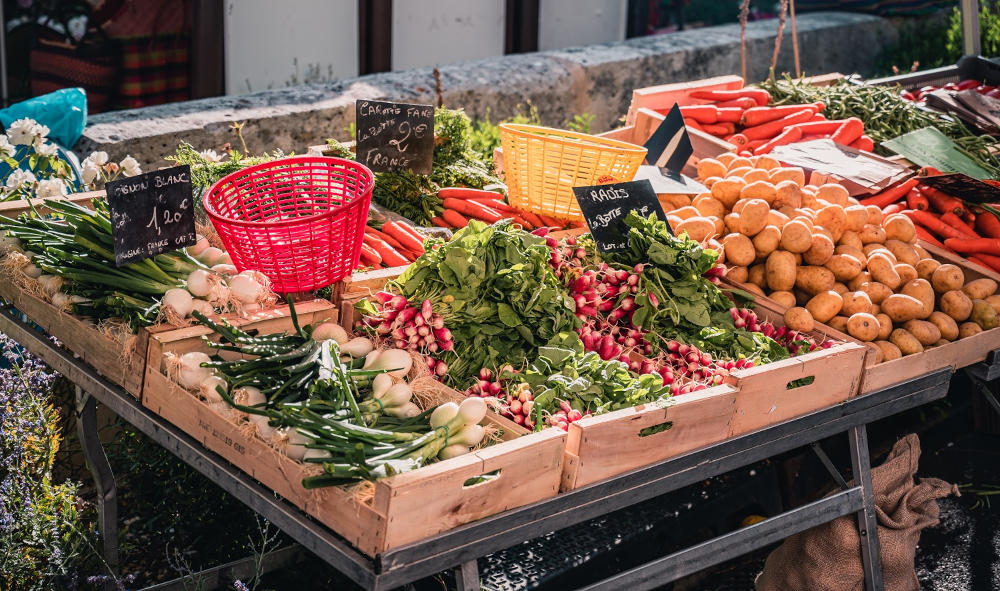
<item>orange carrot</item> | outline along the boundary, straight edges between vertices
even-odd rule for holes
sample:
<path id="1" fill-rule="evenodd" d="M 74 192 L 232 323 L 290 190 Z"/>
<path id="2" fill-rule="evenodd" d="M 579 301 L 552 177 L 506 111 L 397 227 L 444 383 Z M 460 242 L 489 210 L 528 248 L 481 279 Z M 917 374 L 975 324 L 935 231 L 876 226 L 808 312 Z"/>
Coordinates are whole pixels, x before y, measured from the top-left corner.
<path id="1" fill-rule="evenodd" d="M 1000 256 L 993 255 L 981 253 L 977 253 L 974 257 L 988 264 L 990 268 L 1000 273 Z"/>
<path id="2" fill-rule="evenodd" d="M 733 123 L 727 122 L 725 123 L 702 124 L 702 130 L 709 134 L 722 137 L 733 134 L 735 130 L 735 126 Z"/>
<path id="3" fill-rule="evenodd" d="M 874 149 L 874 142 L 868 135 L 863 135 L 849 145 L 849 147 L 863 151 L 868 152 L 872 152 Z"/>
<path id="4" fill-rule="evenodd" d="M 442 213 L 442 217 L 451 227 L 458 228 L 462 228 L 468 225 L 468 219 L 467 219 L 457 211 L 453 209 L 447 209 Z"/>
<path id="5" fill-rule="evenodd" d="M 983 253 L 996 256 L 1000 256 L 1000 239 L 986 238 L 970 239 L 972 238 L 949 238 L 945 240 L 945 245 L 956 252 L 964 254 L 971 254 L 976 255 Z"/>
<path id="6" fill-rule="evenodd" d="M 925 211 L 929 209 L 929 203 L 927 199 L 917 188 L 913 188 L 906 194 L 906 202 L 911 209 Z"/>
<path id="7" fill-rule="evenodd" d="M 361 248 L 360 258 L 367 266 L 373 266 L 381 263 L 382 261 L 381 257 L 377 251 L 367 243 L 362 243 Z"/>
<path id="8" fill-rule="evenodd" d="M 744 109 L 737 107 L 723 108 L 719 107 L 718 112 L 717 122 L 725 122 L 738 123 L 742 117 Z"/>
<path id="9" fill-rule="evenodd" d="M 929 212 L 923 211 L 914 211 L 910 210 L 905 214 L 915 222 L 920 224 L 935 234 L 943 238 L 950 239 L 962 239 L 966 237 L 961 231 L 943 222 L 940 218 Z"/>
<path id="10" fill-rule="evenodd" d="M 932 207 L 940 213 L 951 212 L 958 216 L 963 216 L 966 212 L 964 206 L 960 200 L 928 185 L 919 185 L 920 190 L 928 199 Z"/>
<path id="11" fill-rule="evenodd" d="M 718 108 L 714 105 L 690 105 L 680 107 L 681 112 L 685 120 L 689 118 L 703 124 L 712 124 L 718 121 Z"/>
<path id="12" fill-rule="evenodd" d="M 801 129 L 804 135 L 815 134 L 825 135 L 835 133 L 846 120 L 819 120 L 817 121 L 809 121 L 796 124 L 792 126 Z"/>
<path id="13" fill-rule="evenodd" d="M 524 210 L 520 210 L 519 212 L 521 216 L 536 228 L 539 228 L 545 226 L 545 224 L 535 213 Z"/>
<path id="14" fill-rule="evenodd" d="M 367 233 L 364 237 L 364 243 L 376 251 L 379 255 L 380 261 L 391 267 L 399 266 L 408 264 L 409 260 L 407 259 L 395 249 L 383 240 Z"/>
<path id="15" fill-rule="evenodd" d="M 798 141 L 803 136 L 801 129 L 794 127 L 790 127 L 768 142 L 758 147 L 754 151 L 755 156 L 770 153 L 776 146 L 786 145 Z"/>
<path id="16" fill-rule="evenodd" d="M 996 216 L 989 212 L 983 211 L 977 215 L 975 223 L 975 228 L 982 234 L 988 237 L 995 238 L 1000 238 L 1000 221 Z"/>
<path id="17" fill-rule="evenodd" d="M 542 221 L 545 227 L 554 227 L 558 228 L 562 226 L 559 220 L 555 218 L 541 214 L 536 214 Z"/>
<path id="18" fill-rule="evenodd" d="M 396 239 L 388 234 L 367 226 L 365 232 L 386 242 L 395 249 L 400 252 L 407 249 Z"/>
<path id="19" fill-rule="evenodd" d="M 450 199 L 493 198 L 497 198 L 500 194 L 496 192 L 464 187 L 447 187 L 439 189 L 438 196 L 442 199 Z"/>
<path id="20" fill-rule="evenodd" d="M 499 199 L 488 199 L 476 198 L 471 200 L 491 208 L 499 212 L 508 214 L 516 212 L 515 208 L 504 202 Z"/>
<path id="21" fill-rule="evenodd" d="M 503 218 L 502 214 L 492 209 L 474 201 L 468 200 L 449 198 L 445 198 L 443 204 L 446 210 L 453 210 L 461 214 L 466 217 L 471 217 L 491 223 L 495 223 Z"/>
<path id="22" fill-rule="evenodd" d="M 749 140 L 745 135 L 740 133 L 732 135 L 726 140 L 738 147 L 742 147 L 746 146 Z"/>
<path id="23" fill-rule="evenodd" d="M 768 122 L 777 120 L 797 113 L 802 110 L 809 109 L 813 115 L 821 109 L 814 104 L 800 104 L 798 105 L 789 105 L 758 107 L 748 109 L 744 112 L 740 122 L 743 126 L 748 127 L 757 126 Z"/>
<path id="24" fill-rule="evenodd" d="M 393 237 L 400 243 L 402 247 L 421 254 L 424 254 L 423 241 L 423 237 L 418 234 L 415 229 L 409 228 L 408 224 L 400 222 L 388 222 L 382 226 L 385 233 Z"/>
<path id="25" fill-rule="evenodd" d="M 718 102 L 714 105 L 720 108 L 740 108 L 742 111 L 756 106 L 758 104 L 751 97 L 740 97 L 734 99 Z"/>
<path id="26" fill-rule="evenodd" d="M 902 198 L 917 185 L 918 181 L 915 179 L 910 179 L 892 186 L 875 195 L 859 200 L 859 203 L 863 205 L 875 205 L 883 207 L 897 201 Z"/>
<path id="27" fill-rule="evenodd" d="M 700 124 L 694 120 L 689 118 L 684 119 L 685 126 L 701 131 L 705 131 Z"/>
<path id="28" fill-rule="evenodd" d="M 918 238 L 941 248 L 945 248 L 945 245 L 941 242 L 934 236 L 925 228 L 919 224 L 915 223 L 914 225 Z"/>
<path id="29" fill-rule="evenodd" d="M 747 151 L 752 152 L 761 146 L 765 145 L 769 140 L 755 140 L 747 142 L 744 147 Z"/>
<path id="30" fill-rule="evenodd" d="M 803 109 L 781 119 L 775 120 L 752 127 L 748 127 L 741 132 L 750 140 L 761 139 L 770 139 L 782 131 L 787 126 L 807 121 L 812 115 L 813 111 L 809 109 Z"/>
<path id="31" fill-rule="evenodd" d="M 950 212 L 947 212 L 940 215 L 941 221 L 955 228 L 969 238 L 982 238 L 973 229 L 966 224 L 966 222 L 957 216 Z"/>
<path id="32" fill-rule="evenodd" d="M 437 227 L 450 228 L 454 227 L 440 217 L 436 216 L 431 218 L 432 224 Z"/>
<path id="33" fill-rule="evenodd" d="M 883 215 L 886 216 L 896 213 L 900 213 L 905 210 L 904 204 L 900 202 L 896 202 L 882 208 Z"/>
<path id="34" fill-rule="evenodd" d="M 967 255 L 966 258 L 970 261 L 975 263 L 983 267 L 989 271 L 998 272 L 998 269 L 993 267 L 991 264 L 982 258 L 982 255 Z"/>
<path id="35" fill-rule="evenodd" d="M 831 139 L 836 143 L 844 145 L 849 145 L 856 140 L 861 137 L 864 131 L 864 124 L 862 120 L 856 117 L 850 117 L 845 121 L 837 131 L 832 134 Z"/>
<path id="36" fill-rule="evenodd" d="M 766 90 L 754 88 L 744 88 L 733 90 L 695 90 L 688 94 L 692 98 L 715 101 L 723 101 L 737 99 L 743 97 L 748 97 L 753 99 L 758 106 L 767 105 L 771 99 L 770 95 Z"/>

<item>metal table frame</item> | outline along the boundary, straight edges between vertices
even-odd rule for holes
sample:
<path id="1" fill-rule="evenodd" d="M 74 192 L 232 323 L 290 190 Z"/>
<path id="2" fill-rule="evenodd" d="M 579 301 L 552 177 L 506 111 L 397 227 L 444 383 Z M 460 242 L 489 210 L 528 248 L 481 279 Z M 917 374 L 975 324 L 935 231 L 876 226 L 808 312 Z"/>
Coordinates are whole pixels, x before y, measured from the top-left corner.
<path id="1" fill-rule="evenodd" d="M 98 486 L 101 532 L 117 532 L 115 486 L 112 472 L 96 435 L 95 410 L 98 401 L 274 524 L 302 546 L 366 589 L 379 590 L 390 589 L 453 568 L 460 591 L 480 590 L 476 558 L 588 520 L 846 431 L 855 483 L 849 485 L 817 446 L 813 446 L 842 489 L 827 497 L 588 585 L 587 590 L 632 588 L 636 591 L 655 587 L 776 542 L 788 536 L 845 515 L 856 514 L 861 535 L 866 588 L 871 591 L 883 589 L 877 535 L 868 535 L 876 529 L 866 424 L 945 397 L 952 371 L 943 369 L 847 402 L 719 443 L 529 505 L 470 523 L 433 537 L 368 558 L 333 533 L 162 418 L 143 407 L 133 396 L 102 378 L 93 369 L 17 318 L 9 308 L 0 309 L 0 332 L 4 332 L 77 385 L 78 423 L 88 465 Z M 117 536 L 104 536 L 105 559 L 112 568 L 117 566 Z"/>

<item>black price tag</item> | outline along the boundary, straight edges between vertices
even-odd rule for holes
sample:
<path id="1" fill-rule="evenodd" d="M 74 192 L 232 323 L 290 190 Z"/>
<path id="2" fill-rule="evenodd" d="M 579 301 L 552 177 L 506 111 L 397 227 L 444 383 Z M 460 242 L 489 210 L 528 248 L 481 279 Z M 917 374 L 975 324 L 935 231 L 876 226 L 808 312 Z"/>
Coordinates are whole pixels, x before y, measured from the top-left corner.
<path id="1" fill-rule="evenodd" d="M 161 253 L 196 244 L 194 208 L 189 166 L 184 165 L 124 178 L 107 183 L 106 190 L 110 208 L 116 265 L 121 266 L 155 256 Z"/>
<path id="2" fill-rule="evenodd" d="M 647 149 L 647 162 L 659 168 L 666 168 L 677 173 L 684 167 L 694 150 L 684 122 L 680 108 L 676 103 L 644 145 Z"/>
<path id="3" fill-rule="evenodd" d="M 599 249 L 604 252 L 622 251 L 628 248 L 628 227 L 624 221 L 629 212 L 633 210 L 644 217 L 648 217 L 652 212 L 665 223 L 667 219 L 656 193 L 648 180 L 636 181 L 593 186 L 573 187 L 573 191 L 592 234 Z"/>
<path id="4" fill-rule="evenodd" d="M 939 190 L 951 196 L 973 203 L 1000 203 L 1000 189 L 983 181 L 962 173 L 949 173 L 947 174 L 924 177 L 919 177 L 922 183 Z"/>
<path id="5" fill-rule="evenodd" d="M 434 141 L 434 106 L 367 100 L 357 100 L 356 105 L 356 160 L 376 172 L 392 172 L 408 169 L 419 174 L 429 175 L 432 169 Z"/>

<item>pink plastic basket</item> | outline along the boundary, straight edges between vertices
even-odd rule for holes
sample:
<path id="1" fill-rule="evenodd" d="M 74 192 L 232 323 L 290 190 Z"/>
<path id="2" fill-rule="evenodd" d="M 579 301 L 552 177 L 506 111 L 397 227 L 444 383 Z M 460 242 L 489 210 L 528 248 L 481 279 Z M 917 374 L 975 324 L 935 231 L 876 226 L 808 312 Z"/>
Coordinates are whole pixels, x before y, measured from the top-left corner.
<path id="1" fill-rule="evenodd" d="M 253 269 L 261 272 L 271 280 L 274 291 L 280 293 L 302 292 L 322 288 L 350 275 L 357 266 L 371 199 L 374 177 L 367 167 L 346 159 L 318 156 L 301 156 L 263 163 L 230 174 L 213 184 L 205 194 L 204 207 L 238 270 Z"/>

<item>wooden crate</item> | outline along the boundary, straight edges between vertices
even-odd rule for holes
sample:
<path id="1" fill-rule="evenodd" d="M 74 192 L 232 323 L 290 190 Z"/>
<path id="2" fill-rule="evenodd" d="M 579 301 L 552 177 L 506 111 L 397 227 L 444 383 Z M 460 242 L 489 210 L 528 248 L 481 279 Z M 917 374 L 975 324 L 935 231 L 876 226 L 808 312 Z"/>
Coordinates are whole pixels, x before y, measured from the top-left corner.
<path id="1" fill-rule="evenodd" d="M 668 405 L 649 404 L 583 419 L 570 424 L 561 490 L 570 490 L 752 431 L 842 402 L 857 394 L 867 348 L 854 342 L 845 342 L 826 349 L 757 367 L 733 372 L 726 384 L 675 397 Z M 758 317 L 781 325 L 782 309 L 772 302 L 762 301 L 754 305 Z M 832 337 L 835 331 L 819 329 L 811 335 L 819 341 Z M 641 431 L 670 422 L 670 429 L 643 436 Z M 788 390 L 788 383 L 810 377 L 814 378 L 810 384 Z"/>
<path id="2" fill-rule="evenodd" d="M 477 519 L 554 496 L 558 491 L 566 434 L 556 428 L 517 438 L 515 433 L 506 433 L 502 442 L 479 451 L 375 482 L 372 504 L 359 501 L 348 486 L 306 490 L 300 484 L 306 474 L 305 465 L 285 457 L 258 438 L 244 436 L 243 427 L 213 412 L 207 405 L 171 381 L 163 371 L 163 353 L 203 350 L 202 336 L 209 332 L 201 326 L 153 336 L 149 350 L 143 404 L 193 437 L 343 537 L 367 556 L 420 540 Z M 286 311 L 278 309 L 241 323 L 245 327 L 270 332 L 291 329 Z M 330 302 L 318 301 L 296 306 L 301 323 L 337 317 Z M 499 470 L 499 476 L 478 484 L 466 484 L 470 479 Z M 509 424 L 492 416 L 487 419 L 502 428 Z"/>
<path id="3" fill-rule="evenodd" d="M 110 381 L 122 387 L 136 398 L 140 398 L 142 393 L 146 346 L 150 329 L 142 329 L 136 335 L 117 339 L 104 334 L 92 321 L 58 309 L 46 301 L 16 286 L 10 279 L 0 277 L 0 298 L 9 302 L 15 307 Z"/>
<path id="4" fill-rule="evenodd" d="M 25 200 L 19 200 L 0 202 L 0 216 L 13 219 L 20 215 L 31 211 L 32 205 L 39 214 L 47 214 L 52 212 L 43 204 L 47 199 L 35 198 L 30 200 L 31 205 Z M 65 197 L 64 200 L 91 207 L 91 201 L 96 198 L 103 199 L 107 196 L 104 190 L 87 192 L 77 193 Z"/>

